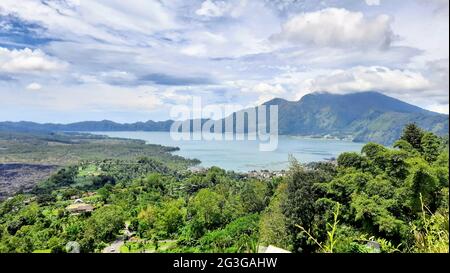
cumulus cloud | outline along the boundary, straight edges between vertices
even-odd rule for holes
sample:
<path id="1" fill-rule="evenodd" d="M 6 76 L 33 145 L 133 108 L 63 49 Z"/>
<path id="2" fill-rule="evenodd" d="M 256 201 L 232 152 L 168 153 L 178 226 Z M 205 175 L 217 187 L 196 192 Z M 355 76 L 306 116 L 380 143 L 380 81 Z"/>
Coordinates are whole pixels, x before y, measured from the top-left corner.
<path id="1" fill-rule="evenodd" d="M 279 84 L 273 85 L 266 83 L 259 83 L 252 88 L 253 91 L 260 93 L 269 93 L 273 95 L 282 95 L 285 91 L 283 87 Z"/>
<path id="2" fill-rule="evenodd" d="M 286 94 L 286 90 L 279 84 L 278 84 L 259 83 L 252 88 L 252 91 L 258 93 L 258 99 L 256 100 L 256 104 L 259 105 L 270 100 L 275 98 L 284 97 Z"/>
<path id="3" fill-rule="evenodd" d="M 277 40 L 286 41 L 295 44 L 325 47 L 339 47 L 350 48 L 354 47 L 373 48 L 386 48 L 390 46 L 395 36 L 390 26 L 391 20 L 389 16 L 385 15 L 379 15 L 373 18 L 368 18 L 361 12 L 355 12 L 340 8 L 329 8 L 318 11 L 298 14 L 287 21 L 282 27 L 281 33 L 272 36 L 272 40 Z"/>
<path id="4" fill-rule="evenodd" d="M 32 83 L 30 84 L 25 88 L 28 90 L 36 91 L 42 89 L 42 86 L 40 84 L 36 83 Z"/>
<path id="5" fill-rule="evenodd" d="M 248 103 L 248 107 L 259 105 L 272 99 L 281 97 L 285 98 L 288 94 L 288 90 L 282 84 L 275 81 L 259 82 L 257 81 L 241 80 L 239 81 L 231 81 L 227 83 L 229 89 L 234 89 L 239 90 L 241 97 L 248 95 L 251 99 Z"/>
<path id="6" fill-rule="evenodd" d="M 325 91 L 335 93 L 348 93 L 364 91 L 377 91 L 425 108 L 441 112 L 448 112 L 443 110 L 449 102 L 448 91 L 448 64 L 446 67 L 441 60 L 428 64 L 434 67 L 435 71 L 428 70 L 418 71 L 392 69 L 385 67 L 374 66 L 370 67 L 357 67 L 347 70 L 335 71 L 325 75 L 319 75 L 308 81 L 310 91 Z"/>
<path id="7" fill-rule="evenodd" d="M 21 73 L 44 72 L 48 72 L 57 71 L 66 68 L 67 64 L 63 62 L 51 57 L 47 55 L 39 49 L 33 50 L 27 48 L 20 50 L 11 50 L 4 48 L 0 48 L 0 71 L 4 72 L 13 73 Z"/>
<path id="8" fill-rule="evenodd" d="M 415 91 L 422 91 L 430 89 L 433 84 L 420 73 L 406 70 L 391 69 L 384 67 L 375 67 L 356 67 L 348 70 L 336 71 L 328 75 L 322 75 L 314 79 L 311 83 L 311 91 L 325 91 L 339 93 L 345 93 L 361 91 L 383 91 L 389 93 L 399 93 Z"/>

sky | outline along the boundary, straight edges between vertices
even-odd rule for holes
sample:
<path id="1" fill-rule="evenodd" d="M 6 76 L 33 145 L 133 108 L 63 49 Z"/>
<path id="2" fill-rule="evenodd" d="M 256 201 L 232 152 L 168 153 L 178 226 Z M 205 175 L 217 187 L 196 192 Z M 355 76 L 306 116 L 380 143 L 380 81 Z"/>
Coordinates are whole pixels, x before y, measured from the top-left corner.
<path id="1" fill-rule="evenodd" d="M 109 120 L 124 122 L 168 119 L 170 110 L 175 105 L 191 105 L 193 96 L 200 96 L 204 104 L 253 106 L 277 97 L 296 101 L 306 94 L 313 92 L 347 93 L 369 91 L 376 91 L 436 112 L 449 113 L 449 0 L 317 0 L 126 0 L 0 0 L 0 120 L 68 123 L 85 120 Z"/>

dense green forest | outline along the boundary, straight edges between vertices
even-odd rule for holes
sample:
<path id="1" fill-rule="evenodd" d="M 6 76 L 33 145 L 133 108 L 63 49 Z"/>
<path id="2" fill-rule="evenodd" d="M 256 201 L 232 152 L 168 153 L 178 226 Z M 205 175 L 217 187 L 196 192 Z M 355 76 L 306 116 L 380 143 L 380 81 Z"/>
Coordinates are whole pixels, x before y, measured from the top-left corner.
<path id="1" fill-rule="evenodd" d="M 91 159 L 69 164 L 38 185 L 29 193 L 16 195 L 0 203 L 0 252 L 69 252 L 79 248 L 81 252 L 107 252 L 111 249 L 123 252 L 239 252 L 256 253 L 260 246 L 273 245 L 294 252 L 310 253 L 319 252 L 448 252 L 449 188 L 448 138 L 441 138 L 410 123 L 404 130 L 400 139 L 390 148 L 374 143 L 367 143 L 360 153 L 342 153 L 335 162 L 321 162 L 301 165 L 294 158 L 285 176 L 266 179 L 258 179 L 213 167 L 205 171 L 195 172 L 172 167 L 166 162 L 143 156 L 118 159 Z"/>

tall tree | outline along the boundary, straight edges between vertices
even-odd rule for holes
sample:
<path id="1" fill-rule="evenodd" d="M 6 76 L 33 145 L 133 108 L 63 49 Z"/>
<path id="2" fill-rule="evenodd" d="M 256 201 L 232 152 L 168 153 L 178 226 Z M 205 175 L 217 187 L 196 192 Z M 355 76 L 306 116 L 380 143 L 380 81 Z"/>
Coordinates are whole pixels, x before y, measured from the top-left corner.
<path id="1" fill-rule="evenodd" d="M 421 139 L 422 153 L 424 157 L 428 162 L 432 162 L 436 160 L 439 155 L 440 151 L 441 143 L 440 139 L 437 136 L 430 132 L 426 132 Z"/>
<path id="2" fill-rule="evenodd" d="M 414 123 L 410 123 L 405 126 L 401 139 L 406 141 L 411 144 L 412 147 L 419 151 L 421 151 L 422 147 L 421 146 L 421 141 L 424 134 L 423 130 Z"/>
<path id="3" fill-rule="evenodd" d="M 302 227 L 307 230 L 311 230 L 314 225 L 316 195 L 314 189 L 314 183 L 317 182 L 316 172 L 304 170 L 298 163 L 297 161 L 292 161 L 289 176 L 288 175 L 287 196 L 286 201 L 283 206 L 283 212 L 286 217 L 287 228 L 292 237 L 294 251 L 303 252 L 313 252 L 316 248 L 316 246 L 310 243 L 307 236 L 301 232 L 297 225 L 303 226 Z"/>

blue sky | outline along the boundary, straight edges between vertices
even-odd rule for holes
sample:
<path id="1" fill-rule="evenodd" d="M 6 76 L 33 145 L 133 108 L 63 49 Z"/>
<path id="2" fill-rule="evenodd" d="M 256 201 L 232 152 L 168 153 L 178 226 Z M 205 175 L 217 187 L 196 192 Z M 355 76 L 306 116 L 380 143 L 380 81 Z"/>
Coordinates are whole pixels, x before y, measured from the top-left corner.
<path id="1" fill-rule="evenodd" d="M 449 65 L 449 0 L 232 0 L 226 1 L 204 0 L 127 0 L 0 0 L 0 120 L 28 120 L 42 122 L 67 122 L 108 119 L 123 122 L 167 119 L 173 105 L 190 105 L 192 96 L 201 96 L 204 103 L 255 105 L 276 97 L 297 100 L 307 93 L 318 91 L 345 93 L 375 90 L 433 111 L 448 113 Z"/>

